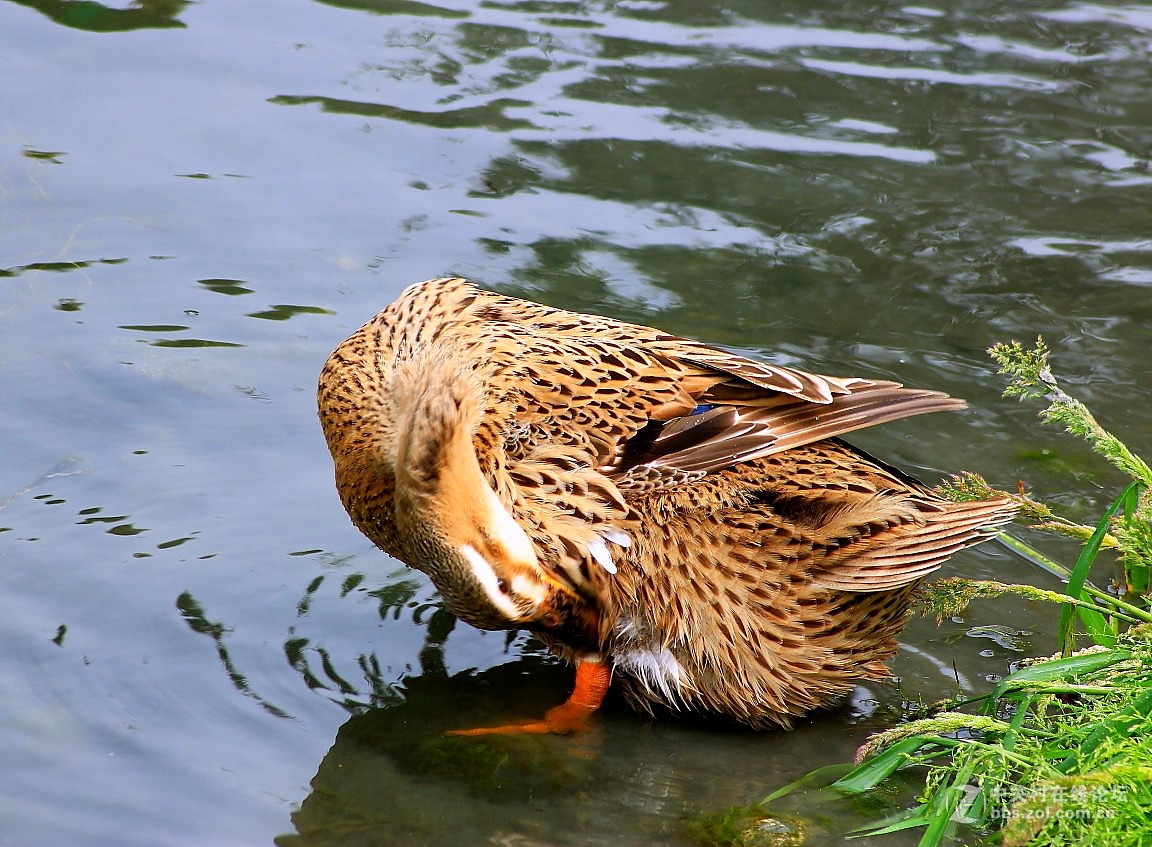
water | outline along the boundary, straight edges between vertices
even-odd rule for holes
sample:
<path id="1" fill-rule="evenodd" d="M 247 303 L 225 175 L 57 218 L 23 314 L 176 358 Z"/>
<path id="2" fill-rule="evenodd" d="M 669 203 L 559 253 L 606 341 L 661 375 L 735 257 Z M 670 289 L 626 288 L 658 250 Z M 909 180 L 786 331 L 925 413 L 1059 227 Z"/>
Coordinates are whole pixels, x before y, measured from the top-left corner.
<path id="1" fill-rule="evenodd" d="M 753 734 L 676 721 L 645 722 L 614 703 L 589 737 L 500 751 L 471 765 L 444 758 L 441 730 L 479 721 L 490 707 L 542 709 L 564 697 L 568 675 L 543 661 L 529 641 L 450 627 L 426 582 L 371 549 L 340 511 L 313 411 L 313 379 L 330 349 L 410 282 L 449 272 L 557 305 L 611 314 L 826 373 L 892 378 L 969 398 L 969 412 L 914 419 L 858 435 L 855 442 L 927 478 L 969 467 L 1008 487 L 1020 479 L 1086 521 L 1114 496 L 1118 479 L 1075 442 L 1034 422 L 1034 408 L 998 399 L 1002 383 L 982 350 L 996 341 L 1045 335 L 1068 385 L 1137 450 L 1152 453 L 1147 367 L 1152 283 L 1152 103 L 1146 98 L 1152 7 L 1040 2 L 887 5 L 622 2 L 141 2 L 125 10 L 92 3 L 18 0 L 0 8 L 0 503 L 0 845 L 372 844 L 685 845 L 683 817 L 752 801 L 812 768 L 847 758 L 869 731 L 893 719 L 901 697 L 931 700 L 1007 672 L 1021 631 L 1034 651 L 1052 648 L 1053 612 L 1015 601 L 984 601 L 959 622 L 913 621 L 894 667 L 902 685 L 862 688 L 844 710 L 814 717 L 789 734 Z M 993 545 L 956 557 L 949 572 L 1055 584 Z M 834 844 L 868 816 L 833 808 L 809 828 L 809 844 Z M 965 637 L 972 626 L 1007 626 L 1013 638 Z"/>

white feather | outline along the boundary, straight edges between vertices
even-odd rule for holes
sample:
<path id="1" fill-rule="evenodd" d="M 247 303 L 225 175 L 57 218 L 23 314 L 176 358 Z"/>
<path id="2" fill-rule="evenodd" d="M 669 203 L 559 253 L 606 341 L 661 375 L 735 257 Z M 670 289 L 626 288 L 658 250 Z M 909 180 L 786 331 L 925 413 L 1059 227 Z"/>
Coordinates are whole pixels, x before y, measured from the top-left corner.
<path id="1" fill-rule="evenodd" d="M 624 650 L 614 655 L 615 663 L 617 667 L 631 674 L 643 685 L 652 691 L 658 693 L 667 702 L 671 704 L 681 700 L 681 692 L 686 685 L 690 685 L 687 673 L 671 651 L 664 647 L 646 649 Z"/>
<path id="2" fill-rule="evenodd" d="M 489 486 L 484 485 L 484 492 L 487 508 L 487 529 L 500 542 L 511 557 L 518 562 L 536 564 L 537 561 L 533 544 L 523 529 Z"/>
<path id="3" fill-rule="evenodd" d="M 626 532 L 615 529 L 609 529 L 601 533 L 601 537 L 607 541 L 614 543 L 622 547 L 627 548 L 631 545 L 631 538 Z"/>
<path id="4" fill-rule="evenodd" d="M 501 611 L 510 620 L 518 620 L 522 614 L 515 604 L 499 587 L 498 579 L 493 569 L 487 560 L 473 546 L 465 544 L 459 547 L 459 551 L 470 564 L 474 576 L 485 592 L 494 607 Z"/>
<path id="5" fill-rule="evenodd" d="M 607 546 L 603 540 L 597 538 L 588 543 L 588 550 L 593 559 L 599 563 L 608 573 L 613 574 L 617 573 L 617 568 L 612 558 L 612 556 Z"/>

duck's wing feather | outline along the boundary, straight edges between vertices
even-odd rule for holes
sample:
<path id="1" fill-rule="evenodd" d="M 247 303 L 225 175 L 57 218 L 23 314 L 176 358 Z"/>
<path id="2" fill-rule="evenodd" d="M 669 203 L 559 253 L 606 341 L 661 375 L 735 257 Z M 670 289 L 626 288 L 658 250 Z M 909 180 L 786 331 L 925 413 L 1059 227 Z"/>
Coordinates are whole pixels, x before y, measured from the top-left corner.
<path id="1" fill-rule="evenodd" d="M 701 412 L 670 420 L 650 439 L 641 455 L 634 452 L 612 470 L 624 477 L 618 484 L 640 483 L 649 488 L 661 473 L 672 479 L 682 474 L 699 475 L 844 434 L 859 429 L 913 415 L 963 408 L 964 402 L 938 392 L 903 388 L 899 384 L 885 381 L 870 382 L 861 380 L 850 393 L 838 395 L 826 403 L 816 403 L 787 395 L 762 397 L 742 405 L 711 405 L 708 391 L 699 397 Z"/>
<path id="2" fill-rule="evenodd" d="M 1012 519 L 1018 507 L 1008 499 L 954 503 L 923 496 L 915 498 L 915 520 L 898 522 L 878 530 L 874 540 L 879 543 L 847 545 L 829 555 L 812 574 L 813 582 L 821 587 L 852 592 L 887 591 L 910 584 L 932 573 L 956 551 L 971 545 L 981 538 L 995 534 L 997 527 Z"/>

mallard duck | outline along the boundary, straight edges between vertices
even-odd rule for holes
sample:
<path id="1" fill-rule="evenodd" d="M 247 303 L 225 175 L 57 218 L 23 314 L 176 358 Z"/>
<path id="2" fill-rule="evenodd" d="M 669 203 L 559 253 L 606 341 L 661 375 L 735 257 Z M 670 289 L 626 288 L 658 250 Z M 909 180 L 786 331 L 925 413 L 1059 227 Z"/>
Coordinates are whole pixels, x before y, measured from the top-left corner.
<path id="1" fill-rule="evenodd" d="M 614 673 L 634 705 L 717 714 L 759 728 L 789 725 L 794 717 L 836 701 L 856 680 L 883 678 L 918 583 L 958 550 L 977 542 L 1015 513 L 1009 500 L 954 503 L 837 438 L 850 431 L 912 415 L 963 408 L 964 401 L 888 381 L 824 376 L 760 362 L 648 327 L 558 309 L 480 289 L 462 278 L 436 278 L 412 286 L 333 351 L 319 378 L 319 416 L 334 461 L 336 486 L 353 523 L 385 553 L 426 573 L 456 617 L 483 630 L 528 630 L 577 667 L 574 695 L 541 719 L 492 730 L 562 732 L 580 728 L 604 696 Z"/>

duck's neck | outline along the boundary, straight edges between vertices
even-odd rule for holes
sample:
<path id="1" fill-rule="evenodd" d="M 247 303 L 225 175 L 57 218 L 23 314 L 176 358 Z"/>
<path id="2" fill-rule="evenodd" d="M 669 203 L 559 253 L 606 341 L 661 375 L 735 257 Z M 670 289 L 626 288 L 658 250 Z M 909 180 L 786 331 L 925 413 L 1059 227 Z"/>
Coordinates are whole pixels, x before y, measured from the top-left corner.
<path id="1" fill-rule="evenodd" d="M 392 397 L 396 423 L 395 454 L 395 520 L 409 563 L 429 574 L 455 614 L 484 628 L 508 628 L 533 621 L 549 593 L 548 579 L 538 562 L 533 543 L 492 488 L 481 469 L 473 439 L 485 409 L 484 387 L 474 372 L 446 355 L 426 355 L 396 364 L 392 379 Z"/>

